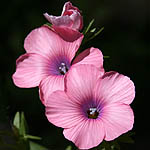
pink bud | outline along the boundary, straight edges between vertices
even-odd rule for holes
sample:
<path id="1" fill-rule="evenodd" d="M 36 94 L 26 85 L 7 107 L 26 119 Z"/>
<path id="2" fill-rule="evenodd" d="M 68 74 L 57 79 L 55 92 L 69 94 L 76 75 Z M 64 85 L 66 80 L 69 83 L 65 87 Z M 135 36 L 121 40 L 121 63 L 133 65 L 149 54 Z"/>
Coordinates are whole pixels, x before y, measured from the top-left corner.
<path id="1" fill-rule="evenodd" d="M 52 23 L 52 25 L 59 27 L 67 27 L 77 31 L 82 29 L 83 25 L 83 19 L 80 13 L 80 10 L 76 7 L 72 6 L 72 3 L 70 2 L 66 2 L 64 5 L 63 10 L 61 16 L 56 16 L 50 15 L 47 13 L 44 14 L 45 18 L 51 23 Z"/>

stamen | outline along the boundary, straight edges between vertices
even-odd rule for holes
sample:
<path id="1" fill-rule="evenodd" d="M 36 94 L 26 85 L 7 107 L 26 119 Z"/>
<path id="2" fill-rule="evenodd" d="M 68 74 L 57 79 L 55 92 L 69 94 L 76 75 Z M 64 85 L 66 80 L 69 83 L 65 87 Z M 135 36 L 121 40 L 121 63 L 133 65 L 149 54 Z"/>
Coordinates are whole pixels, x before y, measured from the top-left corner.
<path id="1" fill-rule="evenodd" d="M 61 63 L 60 67 L 59 65 L 59 70 L 60 74 L 65 75 L 68 70 L 68 69 L 65 63 Z"/>
<path id="2" fill-rule="evenodd" d="M 98 108 L 89 108 L 87 112 L 88 116 L 88 118 L 95 119 L 98 117 L 99 113 L 100 112 L 96 109 Z"/>

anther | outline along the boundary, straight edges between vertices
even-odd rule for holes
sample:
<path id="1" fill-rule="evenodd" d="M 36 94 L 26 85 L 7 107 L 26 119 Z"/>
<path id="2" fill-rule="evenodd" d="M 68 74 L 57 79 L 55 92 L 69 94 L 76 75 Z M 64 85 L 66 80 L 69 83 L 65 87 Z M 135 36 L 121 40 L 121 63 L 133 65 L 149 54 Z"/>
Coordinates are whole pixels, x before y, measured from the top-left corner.
<path id="1" fill-rule="evenodd" d="M 99 113 L 100 112 L 96 109 L 98 108 L 89 108 L 87 112 L 88 116 L 88 118 L 95 119 L 98 117 Z"/>
<path id="2" fill-rule="evenodd" d="M 68 69 L 65 63 L 61 63 L 61 65 L 59 67 L 59 72 L 63 75 L 65 75 L 68 70 Z"/>

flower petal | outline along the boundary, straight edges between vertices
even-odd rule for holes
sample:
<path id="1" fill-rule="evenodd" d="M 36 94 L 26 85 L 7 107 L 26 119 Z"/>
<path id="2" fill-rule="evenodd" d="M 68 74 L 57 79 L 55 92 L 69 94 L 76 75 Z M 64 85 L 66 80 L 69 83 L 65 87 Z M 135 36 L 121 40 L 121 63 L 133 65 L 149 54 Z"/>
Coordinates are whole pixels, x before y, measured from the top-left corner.
<path id="1" fill-rule="evenodd" d="M 102 52 L 97 48 L 92 48 L 94 47 L 90 48 L 86 50 L 85 50 L 77 56 L 73 62 L 73 64 L 92 64 L 98 68 L 99 68 L 102 73 L 102 75 L 104 74 L 103 63 L 103 57 Z"/>
<path id="2" fill-rule="evenodd" d="M 73 100 L 80 103 L 84 100 L 87 99 L 88 101 L 91 97 L 93 93 L 93 89 L 97 81 L 97 80 L 100 76 L 101 75 L 99 70 L 95 67 L 92 65 L 74 65 L 74 67 L 73 65 L 67 74 L 66 73 L 65 80 L 65 91 L 66 91 L 68 96 Z"/>
<path id="3" fill-rule="evenodd" d="M 74 126 L 83 121 L 83 115 L 81 113 L 80 107 L 73 102 L 68 97 L 65 93 L 66 92 L 60 91 L 56 91 L 49 95 L 49 96 L 46 100 L 45 107 L 46 105 L 46 115 L 49 121 L 50 122 L 59 127 L 65 128 L 69 128 Z"/>
<path id="4" fill-rule="evenodd" d="M 68 27 L 72 25 L 73 21 L 71 20 L 70 16 L 66 15 L 68 16 L 57 16 L 49 15 L 48 13 L 44 13 L 44 17 L 51 23 L 56 26 L 68 26 Z"/>
<path id="5" fill-rule="evenodd" d="M 54 29 L 59 35 L 60 36 L 64 39 L 63 40 L 70 42 L 71 42 L 75 41 L 79 39 L 83 39 L 83 34 L 77 31 L 70 28 L 64 26 L 60 26 L 52 25 L 52 26 Z"/>
<path id="6" fill-rule="evenodd" d="M 66 2 L 63 7 L 63 10 L 61 15 L 65 15 L 65 13 L 69 10 L 75 10 L 79 12 L 80 14 L 80 11 L 77 7 L 73 6 L 71 2 Z"/>
<path id="7" fill-rule="evenodd" d="M 36 29 L 35 29 L 29 33 L 29 34 L 26 38 L 24 42 L 24 47 L 26 51 L 26 52 L 31 53 L 37 53 L 41 55 L 47 56 L 48 54 L 56 49 L 57 50 L 61 44 L 59 44 L 63 42 L 62 41 L 60 37 L 53 31 L 49 28 L 45 26 L 41 26 L 43 27 L 40 27 Z M 57 41 L 57 45 L 56 43 Z"/>
<path id="8" fill-rule="evenodd" d="M 60 16 L 56 16 L 50 15 L 47 13 L 45 13 L 43 14 L 46 19 L 53 25 L 59 27 L 67 27 L 74 30 L 81 30 L 83 26 L 83 19 L 78 8 L 73 6 L 72 5 L 70 2 L 69 2 L 65 3 L 65 4 L 63 8 L 62 15 Z"/>
<path id="9" fill-rule="evenodd" d="M 66 138 L 74 143 L 75 143 L 76 146 L 80 149 L 89 149 L 97 146 L 103 141 L 104 135 L 104 129 L 103 124 L 100 120 L 96 120 L 92 119 L 90 120 L 85 120 L 73 127 L 68 129 L 64 129 L 64 131 L 63 133 L 65 137 Z"/>
<path id="10" fill-rule="evenodd" d="M 66 12 L 66 14 L 73 13 L 70 15 L 70 19 L 73 21 L 72 28 L 72 29 L 77 30 L 77 31 L 82 29 L 83 25 L 83 19 L 81 15 L 78 11 L 74 10 L 75 11 L 69 10 L 71 11 Z"/>
<path id="11" fill-rule="evenodd" d="M 53 92 L 57 90 L 62 90 L 63 92 L 64 88 L 64 76 L 57 76 L 49 75 L 48 77 L 42 80 L 39 86 L 40 98 L 43 104 L 47 103 L 46 102 L 46 100 L 48 100 L 49 95 Z"/>
<path id="12" fill-rule="evenodd" d="M 45 18 L 53 25 L 59 27 L 67 27 L 68 29 L 72 29 L 76 31 L 81 30 L 83 26 L 83 19 L 78 8 L 73 6 L 72 5 L 70 2 L 66 2 L 63 8 L 63 10 L 61 16 L 57 16 L 49 15 L 48 13 L 44 13 Z"/>
<path id="13" fill-rule="evenodd" d="M 49 63 L 47 59 L 40 55 L 32 53 L 26 53 L 18 58 L 16 62 L 16 71 L 13 75 L 12 77 L 14 82 L 16 86 L 20 87 L 25 88 L 35 87 L 38 86 L 41 80 L 49 75 Z"/>
<path id="14" fill-rule="evenodd" d="M 101 118 L 103 122 L 105 130 L 105 140 L 109 141 L 114 139 L 118 137 L 122 134 L 127 132 L 133 128 L 134 119 L 134 115 L 132 110 L 130 106 L 126 104 L 118 103 L 113 103 L 109 105 L 103 107 L 102 111 Z"/>
<path id="15" fill-rule="evenodd" d="M 125 104 L 130 104 L 133 100 L 135 96 L 135 89 L 134 84 L 128 77 L 123 75 L 116 72 L 107 72 L 103 77 L 103 79 L 99 79 L 95 88 L 95 98 L 98 99 L 99 99 L 104 102 L 111 103 L 117 102 L 121 102 Z"/>
<path id="16" fill-rule="evenodd" d="M 83 26 L 83 19 L 80 13 L 81 13 L 79 9 L 77 7 L 73 6 L 71 2 L 66 2 L 64 5 L 63 10 L 61 16 L 69 15 L 70 17 L 73 21 L 73 27 L 71 27 L 77 30 L 81 30 Z"/>
<path id="17" fill-rule="evenodd" d="M 83 38 L 83 36 L 79 36 L 81 37 L 77 39 L 72 42 L 68 42 L 63 40 L 58 34 L 53 31 L 52 30 L 50 27 L 46 26 L 43 26 L 34 30 L 27 36 L 25 40 L 24 45 L 25 50 L 29 53 L 37 53 L 44 56 L 49 58 L 50 57 L 55 55 L 62 54 L 67 55 L 70 59 L 74 59 L 73 58 L 81 43 Z"/>

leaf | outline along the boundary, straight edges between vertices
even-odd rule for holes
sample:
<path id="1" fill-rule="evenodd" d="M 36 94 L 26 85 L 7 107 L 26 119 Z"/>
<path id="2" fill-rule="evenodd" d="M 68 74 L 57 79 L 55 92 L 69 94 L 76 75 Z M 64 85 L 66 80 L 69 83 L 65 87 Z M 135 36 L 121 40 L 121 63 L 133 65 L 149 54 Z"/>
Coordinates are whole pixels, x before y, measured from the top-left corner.
<path id="1" fill-rule="evenodd" d="M 92 19 L 89 24 L 85 29 L 83 32 L 84 35 L 88 32 L 94 22 L 94 19 Z"/>
<path id="2" fill-rule="evenodd" d="M 82 42 L 82 46 L 83 45 L 87 42 L 91 40 L 101 33 L 104 29 L 104 27 L 103 27 L 100 29 L 95 33 L 94 33 L 96 29 L 97 28 L 94 28 L 89 32 L 85 35 L 87 36 L 84 36 L 84 38 Z"/>
<path id="3" fill-rule="evenodd" d="M 20 113 L 18 111 L 15 115 L 13 122 L 13 125 L 18 129 L 20 129 Z"/>
<path id="4" fill-rule="evenodd" d="M 24 112 L 21 112 L 21 116 L 20 129 L 20 134 L 24 136 L 28 131 L 27 123 L 24 115 Z"/>
<path id="5" fill-rule="evenodd" d="M 72 150 L 72 148 L 69 144 L 69 146 L 67 146 L 66 150 Z"/>
<path id="6" fill-rule="evenodd" d="M 91 40 L 101 33 L 104 29 L 104 27 L 103 27 L 91 37 L 88 39 L 88 41 Z"/>
<path id="7" fill-rule="evenodd" d="M 14 125 L 14 129 L 13 129 L 16 133 L 16 129 L 18 129 L 20 135 L 25 135 L 27 132 L 27 127 L 28 129 L 27 124 L 27 123 L 25 119 L 24 113 L 23 112 L 19 113 L 21 112 L 17 112 L 14 118 L 13 125 Z"/>
<path id="8" fill-rule="evenodd" d="M 89 31 L 93 33 L 96 31 L 96 28 L 93 28 L 93 29 Z"/>
<path id="9" fill-rule="evenodd" d="M 21 123 L 20 118 L 20 112 L 17 112 L 15 115 L 13 122 L 13 126 L 12 127 L 13 132 L 17 138 L 18 136 L 19 138 L 20 132 L 20 121 Z"/>
<path id="10" fill-rule="evenodd" d="M 42 138 L 41 137 L 29 135 L 27 134 L 28 135 L 24 135 L 24 138 L 36 140 L 41 140 Z"/>
<path id="11" fill-rule="evenodd" d="M 31 141 L 29 141 L 30 150 L 49 150 L 47 148 L 41 145 Z"/>

